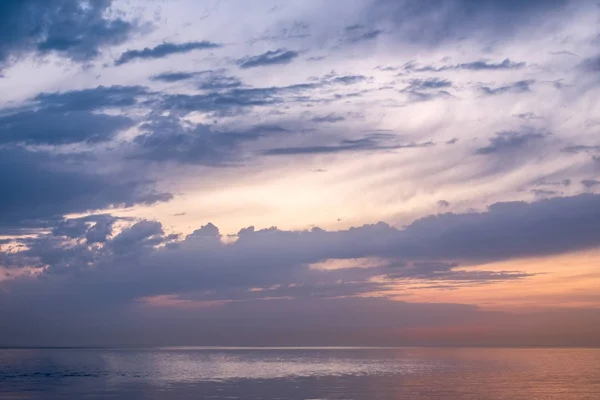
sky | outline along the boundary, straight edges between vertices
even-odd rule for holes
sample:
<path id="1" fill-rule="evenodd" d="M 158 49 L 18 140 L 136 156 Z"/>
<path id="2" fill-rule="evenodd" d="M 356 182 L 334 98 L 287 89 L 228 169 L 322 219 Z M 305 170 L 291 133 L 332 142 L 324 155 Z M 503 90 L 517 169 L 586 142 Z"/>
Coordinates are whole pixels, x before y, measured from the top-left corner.
<path id="1" fill-rule="evenodd" d="M 600 2 L 593 0 L 285 0 L 144 0 L 7 0 L 0 2 L 0 346 L 189 345 L 353 345 L 600 346 Z"/>

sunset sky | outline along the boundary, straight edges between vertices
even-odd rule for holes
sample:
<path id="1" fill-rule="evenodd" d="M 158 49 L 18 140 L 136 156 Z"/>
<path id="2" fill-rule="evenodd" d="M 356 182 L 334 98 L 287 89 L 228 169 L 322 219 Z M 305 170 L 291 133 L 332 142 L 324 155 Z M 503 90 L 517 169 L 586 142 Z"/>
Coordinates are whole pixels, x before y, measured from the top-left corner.
<path id="1" fill-rule="evenodd" d="M 0 2 L 0 346 L 161 345 L 600 345 L 600 2 L 593 0 L 249 0 L 7 0 Z"/>

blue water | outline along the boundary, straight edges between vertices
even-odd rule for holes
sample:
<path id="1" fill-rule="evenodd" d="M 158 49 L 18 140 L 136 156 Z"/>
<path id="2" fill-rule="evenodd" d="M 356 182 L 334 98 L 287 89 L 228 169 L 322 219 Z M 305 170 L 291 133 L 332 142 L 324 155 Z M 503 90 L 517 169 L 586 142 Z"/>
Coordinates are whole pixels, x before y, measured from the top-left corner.
<path id="1" fill-rule="evenodd" d="M 600 349 L 465 349 L 421 348 L 301 348 L 296 349 L 274 348 L 267 349 L 197 348 L 156 348 L 152 349 L 12 349 L 0 350 L 0 399 L 309 399 L 533 399 L 600 399 Z"/>

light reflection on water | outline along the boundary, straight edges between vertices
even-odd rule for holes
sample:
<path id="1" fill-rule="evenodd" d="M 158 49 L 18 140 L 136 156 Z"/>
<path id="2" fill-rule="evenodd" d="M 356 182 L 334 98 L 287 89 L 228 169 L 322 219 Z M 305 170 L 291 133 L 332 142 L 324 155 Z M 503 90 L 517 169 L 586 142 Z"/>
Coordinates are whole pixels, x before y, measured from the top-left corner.
<path id="1" fill-rule="evenodd" d="M 0 399 L 75 399 L 79 398 L 156 399 L 168 398 L 197 399 L 207 398 L 280 399 L 422 399 L 434 397 L 452 399 L 600 399 L 600 349 L 454 349 L 432 348 L 317 348 L 292 349 L 288 348 L 255 349 L 195 348 L 158 348 L 154 349 L 62 349 L 0 350 Z"/>

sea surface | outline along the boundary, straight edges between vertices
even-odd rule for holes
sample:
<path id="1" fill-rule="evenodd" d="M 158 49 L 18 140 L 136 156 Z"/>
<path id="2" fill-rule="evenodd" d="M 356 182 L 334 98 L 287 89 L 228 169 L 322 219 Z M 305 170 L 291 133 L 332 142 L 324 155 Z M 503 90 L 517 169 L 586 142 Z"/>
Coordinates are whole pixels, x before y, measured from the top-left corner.
<path id="1" fill-rule="evenodd" d="M 600 349 L 373 348 L 187 348 L 115 349 L 0 349 L 0 399 L 281 399 L 526 399 L 530 400 L 553 399 L 600 399 Z"/>

